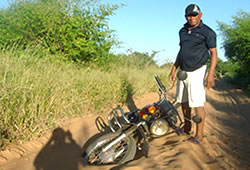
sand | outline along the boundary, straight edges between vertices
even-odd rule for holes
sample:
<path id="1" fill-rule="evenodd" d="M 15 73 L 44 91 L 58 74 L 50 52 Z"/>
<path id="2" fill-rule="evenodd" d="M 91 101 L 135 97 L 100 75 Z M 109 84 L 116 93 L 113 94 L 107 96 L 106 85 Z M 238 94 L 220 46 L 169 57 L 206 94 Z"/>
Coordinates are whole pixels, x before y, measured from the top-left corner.
<path id="1" fill-rule="evenodd" d="M 82 117 L 74 118 L 66 121 L 60 126 L 53 130 L 48 132 L 38 139 L 20 144 L 11 144 L 4 150 L 0 152 L 0 170 L 80 170 L 142 170 L 146 169 L 150 170 L 181 169 L 189 170 L 204 169 L 233 169 L 237 170 L 250 169 L 250 98 L 243 91 L 233 88 L 222 80 L 217 80 L 215 88 L 207 90 L 207 101 L 205 105 L 206 113 L 205 130 L 204 132 L 205 136 L 202 144 L 195 144 L 186 140 L 191 136 L 171 134 L 154 140 L 150 142 L 149 158 L 138 155 L 136 159 L 128 163 L 121 165 L 95 166 L 85 166 L 82 162 L 80 157 L 83 147 L 92 136 L 98 133 L 96 122 L 98 116 L 106 122 L 106 115 L 99 116 L 92 113 Z M 158 98 L 157 93 L 150 93 L 143 96 L 136 98 L 129 102 L 129 107 L 136 107 L 140 108 L 146 105 L 155 102 Z M 174 96 L 174 89 L 169 95 Z M 124 106 L 124 110 L 129 110 Z M 194 126 L 193 131 L 196 131 Z"/>

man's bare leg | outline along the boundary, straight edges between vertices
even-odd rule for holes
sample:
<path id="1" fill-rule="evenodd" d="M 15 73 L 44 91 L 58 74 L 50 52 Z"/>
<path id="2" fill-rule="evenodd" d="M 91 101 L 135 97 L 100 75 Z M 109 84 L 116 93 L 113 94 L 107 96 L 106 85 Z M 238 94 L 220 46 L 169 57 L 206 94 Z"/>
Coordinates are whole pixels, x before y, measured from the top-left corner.
<path id="1" fill-rule="evenodd" d="M 189 106 L 188 102 L 184 102 L 186 103 L 182 103 L 182 111 L 184 115 L 184 117 L 190 120 L 191 118 L 191 108 Z M 192 124 L 191 123 L 191 122 L 185 119 L 184 130 L 185 133 L 190 133 Z"/>
<path id="2" fill-rule="evenodd" d="M 196 114 L 202 118 L 202 119 L 201 123 L 196 124 L 196 131 L 195 138 L 200 141 L 202 140 L 204 128 L 205 120 L 205 112 L 204 107 L 196 107 L 195 110 L 196 110 Z"/>

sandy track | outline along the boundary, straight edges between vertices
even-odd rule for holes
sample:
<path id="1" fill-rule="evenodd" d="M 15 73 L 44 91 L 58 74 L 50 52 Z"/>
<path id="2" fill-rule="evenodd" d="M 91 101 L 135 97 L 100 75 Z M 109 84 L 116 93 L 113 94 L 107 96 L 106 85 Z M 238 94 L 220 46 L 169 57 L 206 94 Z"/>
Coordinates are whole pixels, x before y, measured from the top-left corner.
<path id="1" fill-rule="evenodd" d="M 101 166 L 96 167 L 92 166 L 83 166 L 80 157 L 84 144 L 94 135 L 98 132 L 95 122 L 98 115 L 91 114 L 78 118 L 74 118 L 65 122 L 66 123 L 36 140 L 17 145 L 11 145 L 5 150 L 0 152 L 0 170 L 36 170 L 40 169 L 49 170 L 79 170 L 84 169 L 113 170 L 124 169 L 128 170 L 153 169 L 161 170 L 170 169 L 183 169 L 187 170 L 204 169 L 250 169 L 250 163 L 250 98 L 244 94 L 241 90 L 237 90 L 230 87 L 222 80 L 216 82 L 216 88 L 207 91 L 207 101 L 205 108 L 207 114 L 205 128 L 205 136 L 203 144 L 197 145 L 187 141 L 188 136 L 183 135 L 179 136 L 172 134 L 152 141 L 150 149 L 150 158 L 139 157 L 135 160 L 123 165 Z M 135 106 L 139 108 L 155 101 L 159 98 L 154 92 L 133 100 L 129 107 Z M 103 120 L 107 121 L 105 115 Z"/>

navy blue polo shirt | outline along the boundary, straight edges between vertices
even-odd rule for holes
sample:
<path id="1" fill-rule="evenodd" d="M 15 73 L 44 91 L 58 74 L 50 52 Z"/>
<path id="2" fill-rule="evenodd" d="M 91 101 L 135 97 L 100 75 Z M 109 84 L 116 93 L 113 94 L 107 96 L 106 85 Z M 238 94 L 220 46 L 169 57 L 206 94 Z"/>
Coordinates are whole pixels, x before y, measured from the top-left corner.
<path id="1" fill-rule="evenodd" d="M 179 32 L 180 42 L 180 50 L 178 54 L 178 59 L 180 64 L 180 68 L 185 71 L 193 71 L 205 65 L 208 60 L 210 54 L 209 53 L 209 49 L 212 48 L 216 48 L 216 34 L 211 28 L 204 24 L 202 22 L 196 27 L 188 31 L 189 24 L 187 22 L 184 26 Z"/>

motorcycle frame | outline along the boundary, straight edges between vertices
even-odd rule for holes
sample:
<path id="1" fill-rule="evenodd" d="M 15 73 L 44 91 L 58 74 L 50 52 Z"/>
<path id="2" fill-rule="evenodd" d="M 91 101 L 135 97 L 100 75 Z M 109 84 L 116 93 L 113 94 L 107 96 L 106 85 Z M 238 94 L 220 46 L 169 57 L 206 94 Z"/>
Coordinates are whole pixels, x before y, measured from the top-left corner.
<path id="1" fill-rule="evenodd" d="M 181 118 L 177 110 L 171 101 L 167 99 L 167 91 L 165 87 L 161 82 L 158 76 L 155 74 L 156 85 L 157 84 L 159 88 L 159 100 L 153 104 L 158 106 L 161 104 L 165 101 L 176 114 L 180 122 L 179 126 L 171 125 L 171 126 L 178 135 L 178 131 L 184 123 Z M 108 118 L 108 122 L 110 130 L 114 133 L 118 131 L 119 130 L 123 129 L 122 123 L 119 121 L 118 110 L 121 114 L 121 117 L 125 123 L 126 125 L 133 124 L 128 118 L 125 114 L 123 110 L 120 106 L 118 106 L 115 108 L 109 113 Z M 142 120 L 143 123 L 135 124 L 135 125 L 137 128 L 141 126 L 142 125 L 142 131 L 145 133 L 141 135 L 144 136 L 144 137 L 150 134 L 150 132 L 146 124 L 146 120 Z M 142 109 L 137 109 L 133 111 L 128 113 L 129 114 L 134 114 Z M 118 129 L 117 130 L 113 127 L 118 125 Z M 114 122 L 111 121 L 113 117 L 114 121 Z M 171 86 L 170 90 L 172 88 Z M 139 132 L 141 133 L 143 132 Z"/>

